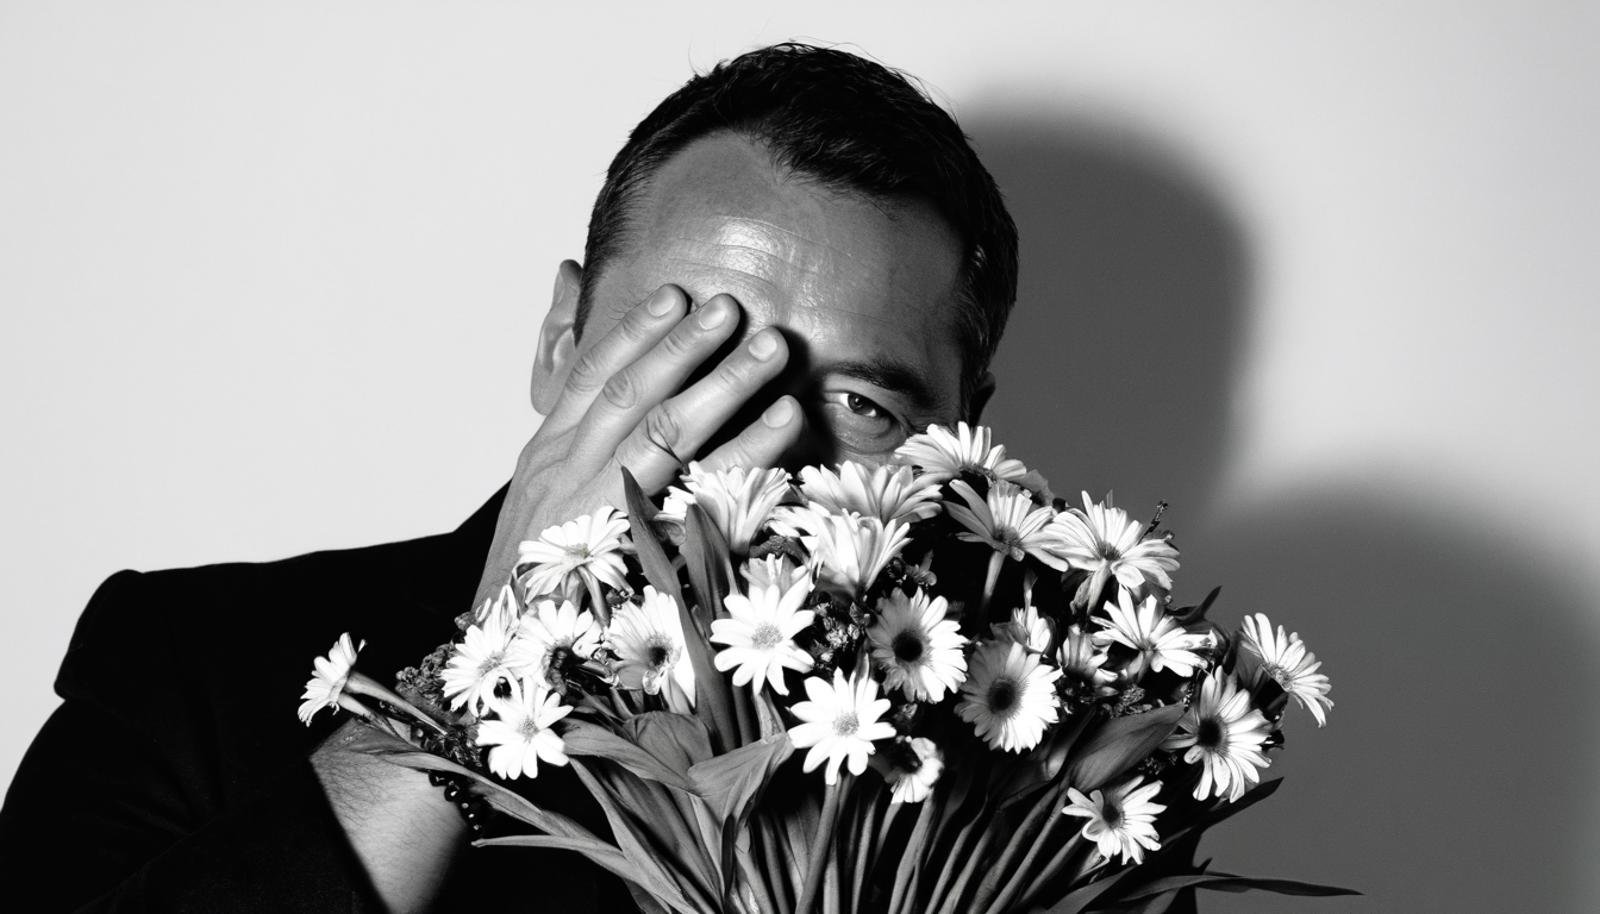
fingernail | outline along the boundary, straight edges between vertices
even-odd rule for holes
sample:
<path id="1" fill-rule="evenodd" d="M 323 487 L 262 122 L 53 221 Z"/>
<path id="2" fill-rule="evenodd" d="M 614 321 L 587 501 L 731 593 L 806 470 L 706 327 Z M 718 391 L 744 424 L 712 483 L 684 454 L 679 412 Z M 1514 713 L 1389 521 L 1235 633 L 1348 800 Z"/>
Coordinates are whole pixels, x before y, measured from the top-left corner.
<path id="1" fill-rule="evenodd" d="M 719 326 L 725 321 L 730 310 L 726 304 L 719 299 L 713 299 L 700 309 L 697 321 L 699 327 L 706 330 L 714 329 Z"/>
<path id="2" fill-rule="evenodd" d="M 748 345 L 748 351 L 756 358 L 763 361 L 769 359 L 778 349 L 777 333 L 770 330 L 764 330 L 753 337 Z"/>
<path id="3" fill-rule="evenodd" d="M 647 309 L 652 316 L 659 317 L 664 316 L 671 311 L 675 303 L 675 291 L 669 287 L 664 287 L 654 292 L 647 303 Z"/>
<path id="4" fill-rule="evenodd" d="M 783 397 L 767 409 L 762 416 L 763 423 L 771 428 L 779 428 L 788 424 L 794 414 L 794 406 L 792 400 Z"/>

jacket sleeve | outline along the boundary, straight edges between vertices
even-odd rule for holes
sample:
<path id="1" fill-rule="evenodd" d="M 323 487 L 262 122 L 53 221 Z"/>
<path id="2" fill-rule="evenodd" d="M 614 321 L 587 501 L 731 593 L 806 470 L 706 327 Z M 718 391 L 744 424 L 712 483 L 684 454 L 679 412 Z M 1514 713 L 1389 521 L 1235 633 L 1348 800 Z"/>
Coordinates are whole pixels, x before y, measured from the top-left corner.
<path id="1" fill-rule="evenodd" d="M 228 688 L 204 656 L 204 639 L 176 638 L 144 576 L 123 571 L 100 586 L 80 621 L 56 686 L 64 701 L 27 751 L 0 810 L 0 898 L 40 898 L 29 910 L 116 912 L 173 911 L 383 911 L 331 810 L 300 745 L 262 763 L 269 768 L 240 777 L 218 756 L 213 691 Z"/>

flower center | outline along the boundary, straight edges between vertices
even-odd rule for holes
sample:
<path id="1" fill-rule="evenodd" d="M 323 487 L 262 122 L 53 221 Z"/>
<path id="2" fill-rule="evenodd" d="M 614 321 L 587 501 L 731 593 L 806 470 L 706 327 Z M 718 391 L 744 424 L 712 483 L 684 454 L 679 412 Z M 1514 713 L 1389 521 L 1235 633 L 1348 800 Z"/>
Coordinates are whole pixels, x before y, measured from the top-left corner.
<path id="1" fill-rule="evenodd" d="M 536 720 L 533 716 L 528 716 L 521 721 L 517 728 L 517 733 L 526 741 L 531 742 L 541 729 Z"/>
<path id="2" fill-rule="evenodd" d="M 559 670 L 564 669 L 569 665 L 575 655 L 568 645 L 557 644 L 549 652 L 546 659 L 546 668 Z"/>
<path id="3" fill-rule="evenodd" d="M 504 652 L 494 652 L 485 657 L 478 669 L 479 677 L 481 678 L 486 677 L 502 665 L 504 658 Z"/>
<path id="4" fill-rule="evenodd" d="M 846 737 L 854 735 L 858 730 L 860 725 L 858 716 L 852 712 L 847 712 L 835 718 L 834 725 L 835 736 Z"/>
<path id="5" fill-rule="evenodd" d="M 1005 714 L 1011 711 L 1018 703 L 1019 693 L 1016 683 L 1009 679 L 998 679 L 991 685 L 988 695 L 988 706 L 992 714 Z"/>
<path id="6" fill-rule="evenodd" d="M 1122 557 L 1121 553 L 1114 544 L 1107 542 L 1102 542 L 1099 547 L 1099 555 L 1104 559 L 1108 561 L 1116 561 Z"/>
<path id="7" fill-rule="evenodd" d="M 1207 717 L 1200 722 L 1196 735 L 1197 744 L 1206 749 L 1215 750 L 1222 748 L 1225 742 L 1225 732 L 1220 722 L 1215 718 Z"/>
<path id="8" fill-rule="evenodd" d="M 1265 673 L 1272 679 L 1287 690 L 1289 685 L 1290 678 L 1286 670 L 1280 665 L 1273 663 L 1265 663 L 1262 668 Z"/>
<path id="9" fill-rule="evenodd" d="M 776 625 L 769 622 L 758 625 L 755 629 L 751 637 L 753 647 L 765 650 L 769 650 L 776 647 L 785 640 L 783 633 Z"/>
<path id="10" fill-rule="evenodd" d="M 903 663 L 908 664 L 914 663 L 921 659 L 926 649 L 922 638 L 912 631 L 902 631 L 893 638 L 891 645 L 895 657 Z"/>
<path id="11" fill-rule="evenodd" d="M 1122 823 L 1123 819 L 1122 811 L 1116 804 L 1108 801 L 1104 803 L 1101 812 L 1102 817 L 1107 827 L 1115 829 Z"/>
<path id="12" fill-rule="evenodd" d="M 666 666 L 671 660 L 673 653 L 673 647 L 670 642 L 663 640 L 649 642 L 646 653 L 650 668 L 660 668 Z"/>

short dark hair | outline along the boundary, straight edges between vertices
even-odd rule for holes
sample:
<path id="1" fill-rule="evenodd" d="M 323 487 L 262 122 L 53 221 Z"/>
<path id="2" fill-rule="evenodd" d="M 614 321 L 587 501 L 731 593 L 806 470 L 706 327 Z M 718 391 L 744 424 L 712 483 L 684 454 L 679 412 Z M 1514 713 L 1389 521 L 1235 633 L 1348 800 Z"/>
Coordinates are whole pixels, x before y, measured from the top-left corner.
<path id="1" fill-rule="evenodd" d="M 834 188 L 880 198 L 912 198 L 930 202 L 958 237 L 964 253 L 958 292 L 962 304 L 956 325 L 963 359 L 962 412 L 966 411 L 980 378 L 989 367 L 1017 293 L 1017 232 L 997 187 L 953 118 L 901 73 L 848 52 L 798 43 L 784 43 L 747 52 L 687 81 L 638 124 L 611 163 L 591 213 L 576 324 L 580 334 L 595 285 L 605 265 L 625 244 L 629 209 L 643 193 L 656 170 L 693 141 L 726 130 L 749 136 L 767 147 L 778 164 Z"/>

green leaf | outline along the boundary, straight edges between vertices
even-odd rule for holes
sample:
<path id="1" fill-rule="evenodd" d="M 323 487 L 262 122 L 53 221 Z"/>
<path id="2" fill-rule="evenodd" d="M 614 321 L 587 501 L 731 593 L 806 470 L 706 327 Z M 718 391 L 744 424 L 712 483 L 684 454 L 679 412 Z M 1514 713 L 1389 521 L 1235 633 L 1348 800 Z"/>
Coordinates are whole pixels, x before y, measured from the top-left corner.
<path id="1" fill-rule="evenodd" d="M 1354 890 L 1293 880 L 1240 876 L 1222 873 L 1193 873 L 1156 879 L 1119 898 L 1120 902 L 1134 902 L 1193 887 L 1239 893 L 1254 890 L 1268 891 L 1276 894 L 1309 897 L 1325 897 L 1358 895 L 1363 894 Z"/>
<path id="2" fill-rule="evenodd" d="M 1198 605 L 1183 607 L 1169 613 L 1176 623 L 1186 627 L 1205 619 L 1207 613 L 1221 592 L 1221 586 L 1213 588 Z"/>
<path id="3" fill-rule="evenodd" d="M 598 765 L 589 767 L 589 772 L 632 822 L 637 835 L 656 850 L 657 859 L 668 862 L 670 871 L 680 875 L 679 884 L 692 880 L 694 892 L 710 897 L 720 897 L 722 873 L 712 855 L 718 844 L 719 835 L 715 827 L 708 833 L 702 831 L 693 808 L 695 804 L 704 807 L 704 801 L 687 794 L 675 794 L 661 785 L 642 779 L 619 767 Z"/>
<path id="4" fill-rule="evenodd" d="M 685 528 L 686 536 L 683 550 L 691 583 L 696 593 L 696 617 L 705 632 L 709 633 L 709 624 L 716 617 L 724 599 L 733 588 L 732 572 L 727 545 L 720 531 L 699 505 L 692 504 L 687 507 L 685 515 Z"/>
<path id="5" fill-rule="evenodd" d="M 688 773 L 693 764 L 710 759 L 713 755 L 708 733 L 704 725 L 698 719 L 667 711 L 652 711 L 632 717 L 621 726 L 623 734 L 658 759 L 682 773 L 691 790 L 695 789 Z"/>
<path id="6" fill-rule="evenodd" d="M 1074 752 L 1067 764 L 1066 775 L 1068 783 L 1085 792 L 1091 791 L 1107 783 L 1150 754 L 1173 732 L 1186 709 L 1180 705 L 1170 705 L 1156 710 L 1109 720 L 1086 739 L 1080 751 Z"/>
<path id="7" fill-rule="evenodd" d="M 696 786 L 696 792 L 709 803 L 718 820 L 733 819 L 741 825 L 772 776 L 795 749 L 786 732 L 744 746 L 732 751 L 695 764 L 688 771 Z"/>
<path id="8" fill-rule="evenodd" d="M 996 791 L 1001 807 L 1005 808 L 1031 795 L 1035 789 L 1054 780 L 1062 769 L 1074 746 L 1097 714 L 1091 710 L 1079 713 L 1068 726 L 1057 727 L 1042 745 L 1015 763 L 1015 768 L 1001 779 L 1000 789 Z"/>
<path id="9" fill-rule="evenodd" d="M 697 505 L 689 505 L 686 514 L 686 536 L 684 552 L 696 602 L 692 610 L 680 599 L 680 619 L 696 683 L 695 710 L 711 732 L 714 746 L 725 751 L 741 745 L 740 731 L 728 680 L 714 667 L 708 641 L 709 621 L 727 591 L 718 589 L 717 581 L 728 582 L 722 567 L 727 565 L 725 546 L 717 547 L 722 538 Z"/>
<path id="10" fill-rule="evenodd" d="M 673 597 L 682 605 L 683 597 L 676 572 L 650 525 L 657 512 L 646 498 L 631 472 L 625 467 L 621 470 L 630 526 L 632 543 L 647 581 L 663 594 Z"/>
<path id="11" fill-rule="evenodd" d="M 560 814 L 543 810 L 509 788 L 479 773 L 448 760 L 416 748 L 403 740 L 370 727 L 358 737 L 347 744 L 348 748 L 363 752 L 400 766 L 417 770 L 451 773 L 473 781 L 477 792 L 499 811 L 550 834 L 572 838 L 599 841 L 598 837 L 574 820 Z"/>
<path id="12" fill-rule="evenodd" d="M 688 775 L 688 764 L 677 765 L 674 757 L 663 758 L 630 736 L 620 735 L 600 725 L 569 719 L 561 733 L 567 754 L 571 756 L 604 758 L 615 762 L 640 777 L 686 791 L 694 791 L 695 785 Z M 665 712 L 650 712 L 678 718 L 687 721 L 683 716 Z"/>
<path id="13" fill-rule="evenodd" d="M 600 767 L 575 759 L 571 765 L 605 814 L 619 848 L 629 862 L 636 866 L 647 879 L 675 888 L 696 910 L 716 910 L 716 904 L 707 887 L 698 883 L 688 864 L 677 853 L 683 850 L 693 851 L 698 842 L 689 848 L 674 847 L 671 839 L 662 839 L 647 823 L 660 824 L 662 819 L 679 820 L 678 812 L 669 804 L 658 804 L 646 799 L 644 808 L 626 809 L 612 788 L 617 779 L 606 778 Z"/>

